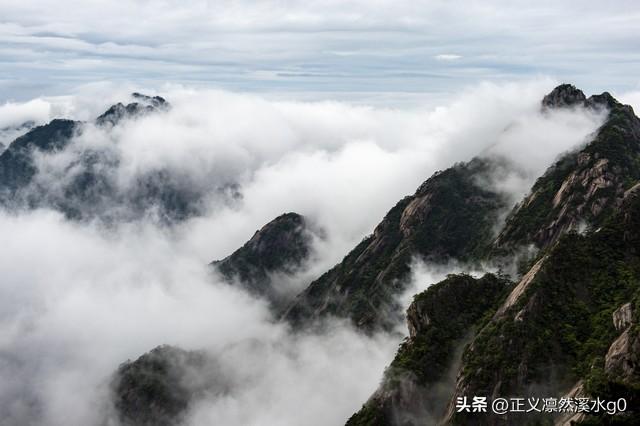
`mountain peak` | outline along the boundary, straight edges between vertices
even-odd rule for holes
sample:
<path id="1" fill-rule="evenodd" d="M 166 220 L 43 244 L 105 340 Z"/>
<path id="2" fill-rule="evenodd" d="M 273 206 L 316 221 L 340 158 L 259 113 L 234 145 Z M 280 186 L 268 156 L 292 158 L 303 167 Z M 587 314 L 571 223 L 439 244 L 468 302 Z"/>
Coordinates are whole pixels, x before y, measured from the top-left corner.
<path id="1" fill-rule="evenodd" d="M 159 96 L 152 97 L 136 92 L 130 95 L 135 101 L 125 105 L 119 102 L 111 107 L 96 119 L 96 124 L 101 125 L 109 125 L 114 126 L 123 119 L 141 116 L 158 111 L 167 109 L 171 106 L 165 99 Z"/>
<path id="2" fill-rule="evenodd" d="M 542 103 L 543 108 L 556 108 L 571 107 L 584 104 L 587 98 L 581 90 L 577 89 L 574 85 L 568 84 L 561 84 L 555 88 L 543 98 Z"/>
<path id="3" fill-rule="evenodd" d="M 585 102 L 585 105 L 594 107 L 595 106 L 605 107 L 609 109 L 613 109 L 615 107 L 621 104 L 608 92 L 603 92 L 602 94 L 590 96 Z"/>
<path id="4" fill-rule="evenodd" d="M 168 105 L 168 103 L 163 97 L 157 96 L 153 96 L 153 97 L 142 94 L 138 92 L 134 92 L 130 95 L 138 102 L 148 104 L 157 108 Z"/>
<path id="5" fill-rule="evenodd" d="M 322 238 L 323 231 L 314 227 L 301 215 L 289 212 L 281 215 L 269 222 L 256 232 L 250 240 L 228 257 L 211 263 L 217 270 L 225 281 L 232 282 L 238 282 L 255 295 L 265 296 L 276 306 L 289 301 L 290 297 L 286 288 L 280 288 L 281 282 L 276 283 L 270 278 L 275 274 L 293 274 L 301 268 L 311 255 L 313 235 Z"/>

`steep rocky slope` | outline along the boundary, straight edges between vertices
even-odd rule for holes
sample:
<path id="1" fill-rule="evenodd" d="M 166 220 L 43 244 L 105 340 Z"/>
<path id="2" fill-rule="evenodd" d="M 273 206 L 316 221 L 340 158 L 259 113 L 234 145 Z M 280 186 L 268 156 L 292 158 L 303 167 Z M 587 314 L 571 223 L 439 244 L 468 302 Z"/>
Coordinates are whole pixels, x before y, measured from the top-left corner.
<path id="1" fill-rule="evenodd" d="M 568 230 L 589 227 L 596 228 L 619 206 L 626 190 L 640 178 L 640 121 L 630 106 L 621 104 L 607 93 L 592 96 L 587 99 L 581 91 L 570 85 L 561 85 L 543 99 L 543 108 L 567 108 L 581 106 L 610 111 L 607 120 L 587 146 L 580 150 L 563 156 L 535 183 L 530 194 L 515 208 L 495 243 L 496 250 L 510 250 L 530 244 L 542 249 L 549 246 Z"/>
<path id="2" fill-rule="evenodd" d="M 490 312 L 496 309 L 498 303 L 511 287 L 511 283 L 505 278 L 488 274 L 479 279 L 466 275 L 451 275 L 445 280 L 432 286 L 426 291 L 417 295 L 407 311 L 407 321 L 409 329 L 409 337 L 400 347 L 392 363 L 386 371 L 380 387 L 363 408 L 349 419 L 347 426 L 393 424 L 435 424 L 445 413 L 446 405 L 455 387 L 455 375 L 462 349 L 471 337 L 477 323 Z"/>
<path id="3" fill-rule="evenodd" d="M 493 233 L 499 214 L 508 208 L 506 197 L 487 188 L 493 172 L 506 166 L 498 159 L 476 158 L 465 164 L 460 164 L 435 175 L 424 183 L 415 194 L 400 201 L 386 216 L 371 235 L 346 256 L 342 262 L 310 285 L 285 314 L 285 318 L 295 324 L 332 315 L 350 319 L 362 329 L 388 328 L 401 317 L 395 299 L 404 288 L 411 258 L 418 257 L 435 264 L 455 259 L 462 262 L 487 261 L 509 265 L 514 254 L 547 247 L 566 231 L 587 226 L 596 227 L 618 206 L 626 189 L 640 177 L 640 122 L 629 106 L 622 105 L 607 93 L 586 98 L 581 91 L 570 85 L 560 85 L 542 100 L 543 114 L 558 108 L 587 108 L 609 111 L 608 119 L 585 149 L 565 155 L 536 182 L 529 196 L 513 209 L 497 239 Z"/>
<path id="4" fill-rule="evenodd" d="M 560 397 L 582 381 L 586 395 L 598 396 L 620 376 L 627 389 L 617 389 L 637 401 L 637 389 L 633 385 L 639 372 L 637 363 L 621 361 L 628 358 L 633 361 L 633 327 L 628 327 L 621 337 L 614 323 L 616 310 L 627 303 L 636 303 L 640 294 L 640 201 L 638 190 L 627 193 L 620 211 L 608 220 L 599 230 L 583 235 L 572 233 L 564 235 L 540 262 L 532 276 L 522 278 L 528 281 L 524 289 L 519 289 L 516 296 L 507 298 L 504 304 L 475 337 L 463 356 L 463 363 L 452 400 L 457 396 L 472 395 L 504 396 L 515 395 Z M 524 424 L 531 418 L 514 416 L 502 417 L 488 415 L 474 421 L 480 424 Z M 449 420 L 461 424 L 467 424 L 470 418 L 450 411 Z M 627 314 L 628 321 L 618 320 L 618 324 L 631 322 L 632 314 Z"/>
<path id="5" fill-rule="evenodd" d="M 434 175 L 420 186 L 414 195 L 406 197 L 392 208 L 370 236 L 366 238 L 337 265 L 311 284 L 294 302 L 284 315 L 285 319 L 295 324 L 300 324 L 331 315 L 350 319 L 359 327 L 366 330 L 393 327 L 399 320 L 401 314 L 396 299 L 405 287 L 412 259 L 418 257 L 436 263 L 445 263 L 450 260 L 473 261 L 480 258 L 494 237 L 492 228 L 502 210 L 506 208 L 506 200 L 502 195 L 481 187 L 478 182 L 486 179 L 494 166 L 492 160 L 476 158 L 468 163 L 460 164 Z"/>
<path id="6" fill-rule="evenodd" d="M 450 346 L 467 338 L 461 357 L 454 350 L 446 349 L 447 369 L 429 370 L 432 364 L 441 365 L 442 355 L 437 350 L 425 351 L 423 343 L 441 327 L 427 316 L 414 315 L 419 305 L 413 304 L 408 313 L 410 337 L 399 350 L 378 391 L 350 420 L 350 424 L 369 425 L 477 424 L 481 425 L 542 424 L 581 422 L 588 424 L 637 424 L 639 394 L 638 331 L 638 311 L 640 300 L 640 202 L 639 121 L 630 107 L 621 105 L 607 94 L 587 98 L 572 86 L 562 85 L 543 100 L 543 108 L 571 107 L 577 104 L 589 107 L 610 109 L 609 117 L 590 143 L 578 151 L 564 156 L 537 181 L 528 197 L 514 209 L 487 256 L 501 256 L 523 245 L 534 244 L 541 250 L 511 291 L 498 297 L 499 304 L 486 308 L 472 333 L 461 332 L 443 343 Z M 455 412 L 456 397 L 560 397 L 564 395 L 613 399 L 624 397 L 630 405 L 626 414 L 615 416 L 528 414 L 491 415 Z M 451 323 L 467 316 L 467 310 L 453 307 L 448 312 Z M 456 370 L 447 382 L 443 377 L 451 366 Z M 400 362 L 406 358 L 421 360 L 415 364 Z M 493 292 L 476 298 L 494 300 Z M 429 290 L 416 297 L 416 301 L 429 296 Z M 444 297 L 435 304 L 447 304 Z M 390 377 L 402 377 L 393 382 Z"/>
<path id="7" fill-rule="evenodd" d="M 303 216 L 295 213 L 286 213 L 276 218 L 254 233 L 251 239 L 240 248 L 224 259 L 210 263 L 227 282 L 239 284 L 257 296 L 266 297 L 273 305 L 275 309 L 280 308 L 292 298 L 291 289 L 281 285 L 286 276 L 294 273 L 302 268 L 311 255 L 313 238 L 322 238 L 322 232 L 309 224 Z"/>

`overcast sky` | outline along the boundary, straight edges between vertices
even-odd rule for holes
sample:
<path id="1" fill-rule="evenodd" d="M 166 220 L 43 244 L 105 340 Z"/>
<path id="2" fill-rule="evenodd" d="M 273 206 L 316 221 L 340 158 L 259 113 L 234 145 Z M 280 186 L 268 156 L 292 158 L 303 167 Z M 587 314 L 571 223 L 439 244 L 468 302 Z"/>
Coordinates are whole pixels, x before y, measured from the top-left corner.
<path id="1" fill-rule="evenodd" d="M 284 93 L 296 97 L 345 98 L 372 97 L 393 99 L 403 94 L 446 94 L 479 81 L 517 80 L 541 76 L 575 83 L 589 93 L 607 90 L 618 92 L 636 91 L 640 86 L 640 4 L 636 1 L 506 1 L 303 0 L 234 0 L 144 0 L 124 1 L 102 0 L 28 0 L 20 2 L 0 0 L 0 101 L 22 100 L 38 96 L 68 93 L 73 87 L 96 81 L 124 82 L 144 87 L 160 87 L 167 82 L 253 92 Z"/>

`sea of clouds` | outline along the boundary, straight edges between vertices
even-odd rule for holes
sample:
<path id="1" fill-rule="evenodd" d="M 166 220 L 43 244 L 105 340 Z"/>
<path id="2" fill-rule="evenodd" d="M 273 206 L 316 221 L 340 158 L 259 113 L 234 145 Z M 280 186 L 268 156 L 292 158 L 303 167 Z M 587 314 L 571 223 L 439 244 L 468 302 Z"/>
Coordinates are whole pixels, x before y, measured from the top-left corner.
<path id="1" fill-rule="evenodd" d="M 226 256 L 247 241 L 257 229 L 285 211 L 301 213 L 326 231 L 326 239 L 316 241 L 313 259 L 293 281 L 299 290 L 336 263 L 377 225 L 388 209 L 436 171 L 479 154 L 505 157 L 514 167 L 485 183 L 509 194 L 515 202 L 524 196 L 534 181 L 559 155 L 586 142 L 607 114 L 579 109 L 542 113 L 539 101 L 555 84 L 548 79 L 523 83 L 483 84 L 462 91 L 442 106 L 400 109 L 363 106 L 331 101 L 305 102 L 274 100 L 249 94 L 166 86 L 157 91 L 173 105 L 170 110 L 122 123 L 110 130 L 89 123 L 64 151 L 38 158 L 38 181 L 57 185 L 75 156 L 89 148 L 109 150 L 120 160 L 111 174 L 123 192 L 141 175 L 154 170 L 165 170 L 203 189 L 205 208 L 201 215 L 169 226 L 148 216 L 106 226 L 99 221 L 71 221 L 52 209 L 0 213 L 0 417 L 8 425 L 90 425 L 102 422 L 110 377 L 122 361 L 133 359 L 159 345 L 169 344 L 188 349 L 204 349 L 220 359 L 236 387 L 223 397 L 199 400 L 188 416 L 190 424 L 342 424 L 375 389 L 402 336 L 397 334 L 362 335 L 343 322 L 331 322 L 324 330 L 297 335 L 273 318 L 267 305 L 237 288 L 213 281 L 206 263 Z M 0 105 L 0 127 L 16 126 L 29 119 L 41 124 L 57 116 L 90 121 L 116 101 L 127 101 L 132 88 L 93 84 L 67 96 Z M 415 267 L 413 291 L 422 289 L 449 272 Z M 241 197 L 230 200 L 211 190 L 222 184 L 236 184 Z"/>

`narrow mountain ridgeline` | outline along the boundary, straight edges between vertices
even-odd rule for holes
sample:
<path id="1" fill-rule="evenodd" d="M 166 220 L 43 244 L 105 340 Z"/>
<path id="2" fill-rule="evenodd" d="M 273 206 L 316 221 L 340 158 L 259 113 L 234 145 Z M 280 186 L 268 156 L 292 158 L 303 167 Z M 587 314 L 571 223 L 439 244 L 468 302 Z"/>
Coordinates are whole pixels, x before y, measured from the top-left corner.
<path id="1" fill-rule="evenodd" d="M 249 241 L 229 256 L 221 260 L 212 262 L 211 266 L 228 282 L 237 283 L 255 295 L 266 298 L 276 310 L 281 308 L 292 299 L 291 289 L 281 285 L 286 276 L 294 274 L 302 268 L 311 256 L 313 238 L 323 238 L 322 231 L 310 225 L 304 217 L 295 213 L 286 213 L 273 220 L 257 231 Z"/>
<path id="2" fill-rule="evenodd" d="M 543 109 L 583 107 L 609 110 L 609 116 L 592 141 L 581 150 L 564 155 L 534 185 L 530 194 L 515 208 L 495 243 L 496 251 L 508 251 L 531 244 L 539 248 L 549 247 L 567 230 L 600 226 L 619 205 L 625 193 L 640 177 L 640 121 L 630 106 L 621 104 L 607 93 L 586 98 L 581 91 L 570 85 L 561 85 L 543 99 Z"/>
<path id="3" fill-rule="evenodd" d="M 518 247 L 533 245 L 540 250 L 514 286 L 504 280 L 503 293 L 497 294 L 490 286 L 479 294 L 470 292 L 483 311 L 449 337 L 442 333 L 442 326 L 419 301 L 429 298 L 436 301 L 431 306 L 444 306 L 450 325 L 445 321 L 445 329 L 452 330 L 469 316 L 469 306 L 451 304 L 452 298 L 437 290 L 458 281 L 470 280 L 465 276 L 451 277 L 416 297 L 407 314 L 410 334 L 386 372 L 380 388 L 349 421 L 349 425 L 429 425 L 433 424 L 488 425 L 577 424 L 638 424 L 640 401 L 640 221 L 640 122 L 631 108 L 620 104 L 607 93 L 587 98 L 573 86 L 561 85 L 543 99 L 543 109 L 580 107 L 609 109 L 609 117 L 589 143 L 577 152 L 565 155 L 536 182 L 530 193 L 510 214 L 503 229 L 486 254 L 487 260 L 515 253 Z M 601 397 L 609 401 L 624 397 L 629 408 L 623 414 L 548 413 L 504 414 L 457 412 L 456 399 L 474 396 L 493 398 Z"/>
<path id="4" fill-rule="evenodd" d="M 344 258 L 342 262 L 313 282 L 293 303 L 283 317 L 292 324 L 303 325 L 311 321 L 331 316 L 351 319 L 356 326 L 364 330 L 390 329 L 401 320 L 401 312 L 396 299 L 405 288 L 412 260 L 416 257 L 435 263 L 445 263 L 453 259 L 470 262 L 480 260 L 494 237 L 493 228 L 501 211 L 507 208 L 506 197 L 489 189 L 482 188 L 478 182 L 487 179 L 495 165 L 492 160 L 476 158 L 469 162 L 458 164 L 451 168 L 436 174 L 420 186 L 414 195 L 405 198 L 392 208 L 370 236 L 366 238 Z"/>
<path id="5" fill-rule="evenodd" d="M 136 101 L 126 105 L 119 103 L 112 106 L 104 113 L 96 118 L 96 124 L 104 126 L 109 125 L 114 126 L 123 120 L 142 116 L 146 114 L 153 113 L 159 110 L 168 110 L 170 106 L 168 102 L 163 98 L 159 96 L 150 97 L 136 92 L 131 95 Z"/>

